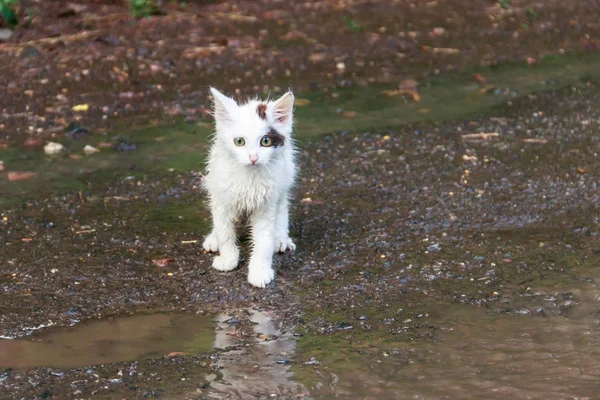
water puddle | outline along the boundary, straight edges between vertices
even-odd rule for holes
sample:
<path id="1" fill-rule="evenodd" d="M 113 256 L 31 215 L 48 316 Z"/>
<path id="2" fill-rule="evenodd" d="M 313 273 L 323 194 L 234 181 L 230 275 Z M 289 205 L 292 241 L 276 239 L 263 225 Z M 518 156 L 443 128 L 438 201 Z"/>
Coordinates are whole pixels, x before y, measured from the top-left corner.
<path id="1" fill-rule="evenodd" d="M 231 349 L 220 355 L 216 363 L 222 375 L 220 379 L 212 383 L 208 399 L 254 399 L 258 398 L 282 396 L 286 398 L 307 396 L 308 392 L 303 385 L 294 381 L 290 367 L 296 342 L 292 332 L 283 332 L 277 327 L 271 311 L 263 311 L 249 310 L 253 341 L 243 344 L 237 338 L 237 327 L 222 321 L 231 321 L 231 315 L 220 315 L 214 347 Z"/>
<path id="2" fill-rule="evenodd" d="M 209 399 L 251 399 L 278 396 L 306 396 L 308 392 L 303 385 L 295 382 L 290 367 L 293 361 L 296 339 L 291 331 L 285 332 L 278 328 L 273 311 L 243 309 L 227 314 L 204 316 L 189 313 L 137 315 L 81 323 L 67 328 L 42 328 L 26 339 L 0 339 L 0 368 L 11 368 L 17 371 L 41 367 L 50 367 L 66 371 L 70 369 L 104 364 L 161 358 L 170 353 L 174 356 L 211 354 L 210 370 L 202 369 L 193 372 L 190 366 L 190 375 L 194 375 L 193 381 L 165 379 L 163 386 L 172 398 L 196 398 L 200 392 Z M 167 364 L 157 366 L 166 375 L 171 366 Z M 119 392 L 120 388 L 112 388 L 114 393 Z M 189 391 L 189 385 L 197 388 Z"/>
<path id="3" fill-rule="evenodd" d="M 489 309 L 453 304 L 422 307 L 429 312 L 422 323 L 435 327 L 432 340 L 423 340 L 389 342 L 384 346 L 373 345 L 367 348 L 353 348 L 351 343 L 336 354 L 318 354 L 322 364 L 311 371 L 312 377 L 303 380 L 315 396 L 346 395 L 359 398 L 466 399 L 588 399 L 597 398 L 600 376 L 600 288 L 594 283 L 599 274 L 589 270 L 587 282 L 543 280 L 517 290 L 516 297 Z M 306 377 L 307 368 L 303 366 L 302 376 Z"/>
<path id="4" fill-rule="evenodd" d="M 52 328 L 39 331 L 28 339 L 0 340 L 0 367 L 19 369 L 39 367 L 50 367 L 67 369 L 94 365 L 161 357 L 172 352 L 182 352 L 194 354 L 205 353 L 212 350 L 214 338 L 214 326 L 210 317 L 191 314 L 152 314 L 120 317 L 83 323 L 67 328 Z"/>

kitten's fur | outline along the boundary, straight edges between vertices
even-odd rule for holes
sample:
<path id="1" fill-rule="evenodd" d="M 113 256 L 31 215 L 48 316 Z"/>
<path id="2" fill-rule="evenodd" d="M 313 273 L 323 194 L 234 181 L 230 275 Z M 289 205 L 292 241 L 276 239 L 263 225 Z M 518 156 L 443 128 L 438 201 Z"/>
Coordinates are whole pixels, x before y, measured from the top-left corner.
<path id="1" fill-rule="evenodd" d="M 213 229 L 202 245 L 206 251 L 221 253 L 213 260 L 213 268 L 222 271 L 230 271 L 237 267 L 239 259 L 239 250 L 236 244 L 235 219 L 242 215 L 247 215 L 250 222 L 253 246 L 248 268 L 248 282 L 256 287 L 264 287 L 274 279 L 272 264 L 273 252 L 295 251 L 295 245 L 289 236 L 288 221 L 288 195 L 296 177 L 295 150 L 292 135 L 294 96 L 290 91 L 275 101 L 252 100 L 245 104 L 239 105 L 233 100 L 211 87 L 211 92 L 214 99 L 214 113 L 216 124 L 216 131 L 208 159 L 207 174 L 203 182 L 204 187 L 208 191 L 213 221 Z"/>

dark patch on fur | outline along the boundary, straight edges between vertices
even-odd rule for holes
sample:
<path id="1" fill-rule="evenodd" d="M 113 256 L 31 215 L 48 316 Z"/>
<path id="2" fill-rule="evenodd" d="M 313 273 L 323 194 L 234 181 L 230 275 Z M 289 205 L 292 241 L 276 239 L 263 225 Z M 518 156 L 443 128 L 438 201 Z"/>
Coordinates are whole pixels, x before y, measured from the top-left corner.
<path id="1" fill-rule="evenodd" d="M 283 145 L 284 143 L 284 136 L 278 133 L 275 129 L 271 128 L 265 136 L 270 138 L 272 142 L 272 147 L 276 148 Z"/>
<path id="2" fill-rule="evenodd" d="M 266 120 L 266 113 L 267 105 L 263 103 L 262 103 L 257 106 L 257 113 L 261 119 Z"/>

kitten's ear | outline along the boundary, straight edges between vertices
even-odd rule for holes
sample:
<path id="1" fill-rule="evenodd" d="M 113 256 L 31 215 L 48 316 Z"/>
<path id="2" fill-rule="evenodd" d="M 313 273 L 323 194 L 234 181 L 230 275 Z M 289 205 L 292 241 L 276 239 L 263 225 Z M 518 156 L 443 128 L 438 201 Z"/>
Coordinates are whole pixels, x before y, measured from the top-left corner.
<path id="1" fill-rule="evenodd" d="M 237 103 L 233 99 L 226 96 L 211 86 L 210 91 L 213 97 L 214 107 L 214 115 L 215 119 L 221 121 L 230 119 L 231 115 L 237 107 Z"/>
<path id="2" fill-rule="evenodd" d="M 278 99 L 274 103 L 274 118 L 278 120 L 282 123 L 290 122 L 293 112 L 294 94 L 290 91 L 285 94 Z"/>

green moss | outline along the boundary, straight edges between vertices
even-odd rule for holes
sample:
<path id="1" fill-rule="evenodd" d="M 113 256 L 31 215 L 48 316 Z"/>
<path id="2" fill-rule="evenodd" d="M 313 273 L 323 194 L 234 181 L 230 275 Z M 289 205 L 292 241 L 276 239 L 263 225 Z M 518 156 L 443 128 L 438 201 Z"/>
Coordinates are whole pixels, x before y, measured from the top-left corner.
<path id="1" fill-rule="evenodd" d="M 512 63 L 498 65 L 491 68 L 477 68 L 461 72 L 449 73 L 421 82 L 420 93 L 421 100 L 417 102 L 404 95 L 389 97 L 382 91 L 395 89 L 395 85 L 375 85 L 312 93 L 298 93 L 296 97 L 310 101 L 307 105 L 296 107 L 296 136 L 300 143 L 327 134 L 342 132 L 383 131 L 406 124 L 464 118 L 476 114 L 495 113 L 500 105 L 513 98 L 513 92 L 521 96 L 537 91 L 557 89 L 584 79 L 597 79 L 600 75 L 600 57 L 596 55 L 547 56 L 534 66 Z M 89 184 L 113 181 L 128 175 L 138 176 L 149 174 L 161 176 L 171 170 L 179 172 L 203 170 L 212 124 L 205 122 L 190 124 L 180 119 L 167 121 L 165 125 L 140 126 L 132 129 L 125 125 L 117 125 L 113 134 L 118 132 L 123 139 L 137 146 L 132 152 L 119 152 L 109 149 L 89 157 L 74 160 L 68 157 L 51 158 L 44 155 L 42 149 L 27 152 L 17 148 L 0 149 L 0 157 L 8 170 L 39 172 L 38 178 L 30 181 L 8 182 L 5 175 L 0 175 L 0 203 L 4 206 L 15 205 L 23 198 L 50 192 L 86 189 Z M 82 155 L 83 143 L 64 141 L 64 145 L 73 153 Z M 485 76 L 488 83 L 482 87 L 473 80 L 474 72 Z M 95 146 L 108 139 L 93 136 L 88 144 Z M 509 89 L 494 95 L 494 89 Z"/>

